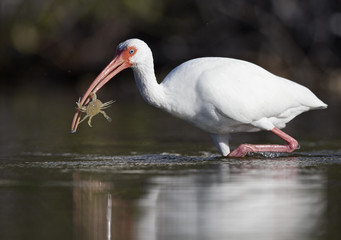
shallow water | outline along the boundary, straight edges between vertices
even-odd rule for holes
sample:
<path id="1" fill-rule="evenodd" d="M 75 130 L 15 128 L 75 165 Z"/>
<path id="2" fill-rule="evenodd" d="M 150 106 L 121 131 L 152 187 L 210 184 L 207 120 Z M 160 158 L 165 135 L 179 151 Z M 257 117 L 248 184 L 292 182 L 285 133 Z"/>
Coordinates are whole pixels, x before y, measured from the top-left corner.
<path id="1" fill-rule="evenodd" d="M 341 152 L 330 152 L 300 153 L 293 156 L 283 156 L 270 159 L 262 157 L 252 157 L 242 160 L 221 158 L 214 154 L 208 153 L 194 156 L 170 153 L 114 156 L 108 155 L 90 154 L 26 152 L 14 156 L 10 159 L 2 157 L 0 167 L 0 239 L 7 239 L 337 239 L 341 231 L 339 227 L 340 222 Z"/>
<path id="2" fill-rule="evenodd" d="M 341 207 L 341 147 L 339 140 L 322 138 L 317 141 L 300 135 L 301 149 L 294 154 L 266 155 L 256 155 L 241 159 L 220 158 L 207 135 L 178 120 L 169 117 L 165 114 L 148 107 L 117 106 L 107 112 L 113 119 L 111 125 L 101 118 L 93 119 L 93 129 L 82 123 L 76 135 L 68 133 L 74 108 L 66 109 L 63 104 L 71 99 L 61 100 L 61 105 L 49 103 L 55 107 L 53 112 L 41 105 L 37 108 L 35 102 L 40 101 L 27 99 L 23 103 L 27 111 L 23 112 L 15 100 L 3 105 L 5 113 L 0 120 L 1 129 L 0 170 L 0 239 L 201 239 L 338 239 L 341 233 L 340 225 Z M 273 142 L 271 138 L 261 138 L 257 140 Z M 251 138 L 256 135 L 246 134 Z"/>

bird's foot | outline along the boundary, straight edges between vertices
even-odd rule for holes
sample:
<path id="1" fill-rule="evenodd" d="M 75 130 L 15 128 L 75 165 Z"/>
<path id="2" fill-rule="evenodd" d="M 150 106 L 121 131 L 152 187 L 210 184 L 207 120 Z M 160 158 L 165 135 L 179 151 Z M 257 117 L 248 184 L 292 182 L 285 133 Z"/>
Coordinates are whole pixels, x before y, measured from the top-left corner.
<path id="1" fill-rule="evenodd" d="M 248 144 L 243 144 L 241 145 L 230 153 L 228 156 L 229 157 L 244 157 L 246 156 L 248 152 L 253 152 L 253 150 L 252 145 Z"/>
<path id="2" fill-rule="evenodd" d="M 299 146 L 296 140 L 292 141 L 287 143 L 289 144 L 285 145 L 258 145 L 246 144 L 242 144 L 228 155 L 228 157 L 244 157 L 249 153 L 257 153 L 261 152 L 276 153 L 282 152 L 284 153 L 288 153 L 292 152 L 297 149 L 298 145 Z"/>
<path id="3" fill-rule="evenodd" d="M 277 128 L 275 128 L 271 130 L 271 131 L 281 138 L 286 141 L 287 145 L 260 145 L 246 144 L 242 144 L 228 155 L 230 157 L 245 157 L 247 153 L 254 152 L 283 152 L 287 153 L 292 152 L 298 148 L 299 146 L 298 142 L 293 138 L 280 130 Z"/>

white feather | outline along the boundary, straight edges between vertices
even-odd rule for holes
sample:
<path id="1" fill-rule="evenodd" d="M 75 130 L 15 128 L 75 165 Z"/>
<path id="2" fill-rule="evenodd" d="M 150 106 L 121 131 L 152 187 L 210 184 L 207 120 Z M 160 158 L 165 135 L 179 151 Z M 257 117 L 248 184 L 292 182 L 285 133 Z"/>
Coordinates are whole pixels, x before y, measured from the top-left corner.
<path id="1" fill-rule="evenodd" d="M 325 108 L 328 106 L 320 100 L 307 88 L 289 80 L 279 77 L 252 63 L 236 59 L 211 57 L 194 59 L 181 64 L 169 73 L 160 85 L 156 82 L 152 53 L 146 43 L 137 39 L 130 39 L 118 46 L 123 49 L 134 45 L 137 50 L 136 54 L 130 59 L 136 82 L 142 96 L 147 102 L 168 112 L 173 115 L 185 120 L 210 133 L 217 147 L 225 157 L 230 151 L 229 146 L 229 133 L 234 132 L 256 131 L 261 130 L 270 130 L 275 127 L 282 128 L 291 120 L 298 115 L 308 110 Z"/>

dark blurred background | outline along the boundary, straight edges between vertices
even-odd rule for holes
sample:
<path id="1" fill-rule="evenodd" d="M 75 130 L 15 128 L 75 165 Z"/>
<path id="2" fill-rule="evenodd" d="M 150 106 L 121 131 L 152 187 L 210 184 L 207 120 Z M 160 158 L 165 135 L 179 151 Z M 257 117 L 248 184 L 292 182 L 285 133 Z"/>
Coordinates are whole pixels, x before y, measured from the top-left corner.
<path id="1" fill-rule="evenodd" d="M 11 133 L 28 128 L 50 129 L 62 123 L 61 131 L 69 131 L 76 100 L 82 95 L 92 81 L 114 56 L 117 44 L 129 38 L 137 37 L 147 42 L 153 51 L 156 71 L 159 82 L 172 68 L 189 59 L 205 56 L 222 56 L 243 59 L 253 62 L 278 75 L 288 78 L 308 87 L 320 98 L 329 105 L 328 110 L 308 113 L 290 127 L 300 134 L 322 135 L 326 137 L 338 137 L 340 129 L 341 71 L 341 2 L 337 0 L 267 0 L 263 1 L 247 0 L 162 0 L 101 0 L 0 0 L 0 67 L 1 125 L 2 135 L 6 135 L 11 128 Z M 133 115 L 133 111 L 141 111 L 138 107 L 130 109 L 125 117 L 145 119 L 153 110 L 143 104 L 134 83 L 131 71 L 125 71 L 119 75 L 102 90 L 100 98 L 104 100 L 115 99 L 119 101 L 115 105 L 127 106 L 131 103 L 144 109 L 145 115 Z M 161 114 L 156 117 L 168 119 L 168 115 Z M 151 129 L 157 120 L 152 120 Z M 7 138 L 3 136 L 1 141 L 5 142 Z M 120 125 L 117 119 L 117 124 L 112 130 Z"/>

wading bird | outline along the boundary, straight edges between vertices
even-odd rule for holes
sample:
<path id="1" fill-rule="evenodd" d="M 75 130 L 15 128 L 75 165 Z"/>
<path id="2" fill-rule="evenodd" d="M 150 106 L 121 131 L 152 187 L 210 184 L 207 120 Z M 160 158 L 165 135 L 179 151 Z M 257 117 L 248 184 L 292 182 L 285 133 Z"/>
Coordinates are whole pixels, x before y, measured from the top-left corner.
<path id="1" fill-rule="evenodd" d="M 325 108 L 328 106 L 317 98 L 308 88 L 286 79 L 279 77 L 256 65 L 245 61 L 229 58 L 207 57 L 190 60 L 173 69 L 159 85 L 156 79 L 154 69 L 152 52 L 144 41 L 137 39 L 130 39 L 118 45 L 115 57 L 92 83 L 81 99 L 80 105 L 85 107 L 91 100 L 90 94 L 95 93 L 119 72 L 127 68 L 132 68 L 137 86 L 143 98 L 146 102 L 190 123 L 211 134 L 215 145 L 223 156 L 236 157 L 242 157 L 251 152 L 292 152 L 297 148 L 298 142 L 293 138 L 280 130 L 291 120 L 298 115 L 308 110 Z M 229 145 L 230 133 L 259 131 L 264 130 L 270 131 L 284 140 L 287 145 L 263 145 L 243 144 L 231 152 Z M 72 132 L 75 132 L 78 126 L 81 112 L 77 110 L 72 123 Z"/>

